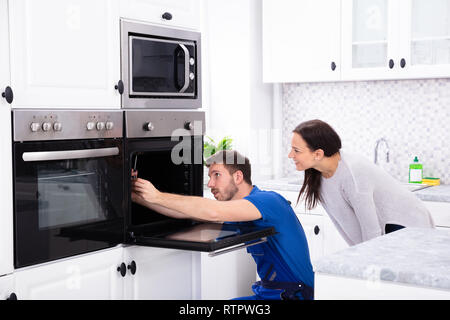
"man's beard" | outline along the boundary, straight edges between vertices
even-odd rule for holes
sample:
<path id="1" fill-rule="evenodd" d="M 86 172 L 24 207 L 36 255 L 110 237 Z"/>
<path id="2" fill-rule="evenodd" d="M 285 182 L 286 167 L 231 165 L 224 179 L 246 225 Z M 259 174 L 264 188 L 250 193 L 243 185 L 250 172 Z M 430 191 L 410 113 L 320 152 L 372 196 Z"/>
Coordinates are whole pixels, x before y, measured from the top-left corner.
<path id="1" fill-rule="evenodd" d="M 223 196 L 223 199 L 217 199 L 220 201 L 227 201 L 232 199 L 238 191 L 238 189 L 236 185 L 232 179 L 231 180 L 230 182 L 224 191 L 219 194 Z M 212 189 L 211 191 L 213 192 L 217 190 L 218 189 Z"/>

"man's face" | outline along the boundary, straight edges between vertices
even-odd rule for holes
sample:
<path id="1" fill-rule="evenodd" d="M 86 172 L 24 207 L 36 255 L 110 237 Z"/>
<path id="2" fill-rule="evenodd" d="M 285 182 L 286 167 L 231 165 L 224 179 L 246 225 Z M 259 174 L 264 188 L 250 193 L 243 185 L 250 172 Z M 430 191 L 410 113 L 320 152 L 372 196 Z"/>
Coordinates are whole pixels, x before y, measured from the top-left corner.
<path id="1" fill-rule="evenodd" d="M 213 164 L 209 167 L 209 171 L 208 175 L 210 179 L 208 183 L 208 186 L 216 199 L 220 201 L 224 201 L 231 200 L 238 191 L 238 188 L 235 183 L 233 176 L 228 171 L 223 164 Z"/>

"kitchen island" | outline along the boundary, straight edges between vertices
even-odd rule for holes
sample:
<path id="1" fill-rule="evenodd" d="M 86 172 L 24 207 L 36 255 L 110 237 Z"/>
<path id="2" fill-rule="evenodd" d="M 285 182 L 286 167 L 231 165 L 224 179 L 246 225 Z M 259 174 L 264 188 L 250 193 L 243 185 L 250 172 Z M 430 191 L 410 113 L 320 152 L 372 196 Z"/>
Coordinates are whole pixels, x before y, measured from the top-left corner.
<path id="1" fill-rule="evenodd" d="M 319 300 L 328 299 L 450 299 L 450 233 L 442 230 L 419 228 L 407 228 L 379 237 L 321 258 L 314 262 L 315 282 L 315 299 Z"/>

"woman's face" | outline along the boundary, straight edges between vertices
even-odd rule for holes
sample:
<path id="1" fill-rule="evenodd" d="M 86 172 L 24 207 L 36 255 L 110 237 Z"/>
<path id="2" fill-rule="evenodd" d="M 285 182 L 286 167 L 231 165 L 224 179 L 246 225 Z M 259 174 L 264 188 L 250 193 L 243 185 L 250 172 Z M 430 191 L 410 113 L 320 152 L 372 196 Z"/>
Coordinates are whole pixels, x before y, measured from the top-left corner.
<path id="1" fill-rule="evenodd" d="M 312 168 L 316 163 L 315 158 L 316 156 L 314 152 L 310 150 L 307 144 L 303 139 L 299 133 L 293 133 L 291 144 L 291 150 L 288 157 L 293 159 L 295 166 L 298 171 L 303 171 L 307 169 Z"/>

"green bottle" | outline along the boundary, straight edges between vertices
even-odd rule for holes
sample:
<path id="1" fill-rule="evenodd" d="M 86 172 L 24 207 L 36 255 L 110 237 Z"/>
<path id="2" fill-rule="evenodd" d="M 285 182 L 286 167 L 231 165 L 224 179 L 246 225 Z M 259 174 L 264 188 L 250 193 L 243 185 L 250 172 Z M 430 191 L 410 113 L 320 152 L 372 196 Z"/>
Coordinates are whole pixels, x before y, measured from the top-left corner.
<path id="1" fill-rule="evenodd" d="M 409 165 L 409 183 L 422 183 L 423 172 L 423 168 L 422 164 L 420 164 L 418 159 L 417 156 L 416 156 L 413 163 Z"/>

